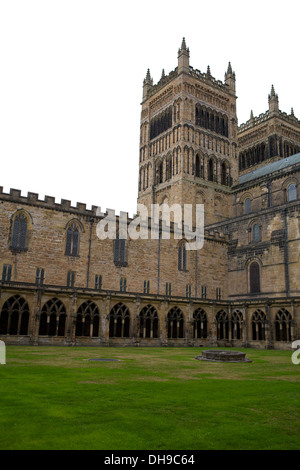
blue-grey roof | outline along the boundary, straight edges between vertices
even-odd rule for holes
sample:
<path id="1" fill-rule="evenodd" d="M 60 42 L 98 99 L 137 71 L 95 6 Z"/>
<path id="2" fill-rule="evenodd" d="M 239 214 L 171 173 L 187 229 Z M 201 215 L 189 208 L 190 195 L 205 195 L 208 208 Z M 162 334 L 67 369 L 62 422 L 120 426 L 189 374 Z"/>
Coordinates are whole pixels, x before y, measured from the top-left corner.
<path id="1" fill-rule="evenodd" d="M 239 177 L 239 185 L 244 183 L 258 178 L 269 174 L 282 169 L 289 167 L 298 163 L 300 163 L 300 153 L 288 157 L 254 170 Z"/>

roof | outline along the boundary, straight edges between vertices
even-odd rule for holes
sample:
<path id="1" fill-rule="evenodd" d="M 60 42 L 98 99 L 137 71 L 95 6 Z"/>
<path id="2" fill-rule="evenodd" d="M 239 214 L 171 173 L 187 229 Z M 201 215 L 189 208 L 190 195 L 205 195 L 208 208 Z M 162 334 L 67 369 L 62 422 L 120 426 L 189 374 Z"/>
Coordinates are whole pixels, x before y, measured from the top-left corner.
<path id="1" fill-rule="evenodd" d="M 239 185 L 244 183 L 258 178 L 280 170 L 287 168 L 296 164 L 300 163 L 300 153 L 288 157 L 254 170 L 239 177 Z"/>

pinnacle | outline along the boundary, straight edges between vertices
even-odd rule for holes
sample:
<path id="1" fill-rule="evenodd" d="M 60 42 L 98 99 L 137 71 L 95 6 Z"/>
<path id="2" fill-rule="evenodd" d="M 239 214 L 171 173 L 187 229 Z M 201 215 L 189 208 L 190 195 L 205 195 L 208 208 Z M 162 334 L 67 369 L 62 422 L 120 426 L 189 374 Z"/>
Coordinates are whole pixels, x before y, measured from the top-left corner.
<path id="1" fill-rule="evenodd" d="M 272 83 L 271 92 L 271 96 L 275 96 L 275 92 L 273 84 Z"/>
<path id="2" fill-rule="evenodd" d="M 185 38 L 184 36 L 182 42 L 181 46 L 181 50 L 187 50 L 186 45 Z"/>

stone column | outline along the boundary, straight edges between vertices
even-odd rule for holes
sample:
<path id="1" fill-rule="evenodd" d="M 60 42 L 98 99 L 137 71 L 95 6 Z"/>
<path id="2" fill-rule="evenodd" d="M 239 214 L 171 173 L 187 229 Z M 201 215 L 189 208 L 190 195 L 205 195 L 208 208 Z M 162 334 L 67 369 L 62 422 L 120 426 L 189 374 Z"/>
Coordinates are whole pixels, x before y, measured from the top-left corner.
<path id="1" fill-rule="evenodd" d="M 167 331 L 167 315 L 168 311 L 169 303 L 168 301 L 162 301 L 161 304 L 160 312 L 161 312 L 159 320 L 160 336 L 161 343 L 162 345 L 166 345 L 168 344 Z"/>
<path id="2" fill-rule="evenodd" d="M 273 348 L 273 330 L 272 332 L 273 327 L 271 319 L 271 305 L 272 304 L 268 303 L 266 305 L 266 313 L 267 319 L 266 334 L 267 332 L 266 338 L 265 338 L 268 343 L 268 346 L 270 349 Z"/>
<path id="3" fill-rule="evenodd" d="M 39 290 L 38 288 L 32 300 L 32 314 L 30 322 L 30 329 L 29 333 L 31 336 L 31 341 L 33 345 L 38 345 L 39 322 L 40 318 L 41 308 L 41 300 L 42 296 L 40 288 Z"/>
<path id="4" fill-rule="evenodd" d="M 71 344 L 75 346 L 76 338 L 76 327 L 77 305 L 77 294 L 76 291 L 70 299 L 69 304 L 69 313 L 67 316 L 66 329 L 67 327 L 66 341 Z"/>

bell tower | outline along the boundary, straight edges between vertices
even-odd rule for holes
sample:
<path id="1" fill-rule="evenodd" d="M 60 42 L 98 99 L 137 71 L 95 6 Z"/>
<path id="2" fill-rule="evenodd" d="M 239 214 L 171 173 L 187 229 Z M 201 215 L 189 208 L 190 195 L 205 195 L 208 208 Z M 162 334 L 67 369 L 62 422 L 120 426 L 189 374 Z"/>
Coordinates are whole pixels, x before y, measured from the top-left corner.
<path id="1" fill-rule="evenodd" d="M 204 204 L 206 225 L 220 221 L 230 216 L 230 198 L 231 186 L 238 183 L 237 130 L 235 83 L 235 75 L 229 62 L 224 82 L 216 79 L 211 74 L 210 67 L 203 73 L 190 66 L 190 54 L 184 37 L 178 52 L 178 60 L 177 67 L 167 75 L 163 72 L 159 81 L 154 85 L 149 68 L 144 80 L 140 130 L 139 181 L 138 202 L 150 208 L 151 204 L 186 204 Z"/>

